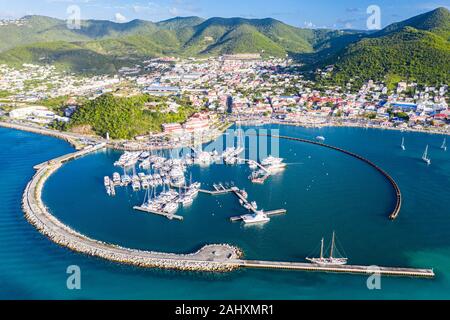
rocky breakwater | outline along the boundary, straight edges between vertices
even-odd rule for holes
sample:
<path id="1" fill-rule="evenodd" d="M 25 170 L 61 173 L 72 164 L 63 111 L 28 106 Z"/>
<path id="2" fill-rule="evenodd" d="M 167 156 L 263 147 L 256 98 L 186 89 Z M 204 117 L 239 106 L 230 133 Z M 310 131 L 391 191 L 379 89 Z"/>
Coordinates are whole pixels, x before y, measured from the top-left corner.
<path id="1" fill-rule="evenodd" d="M 240 267 L 239 259 L 242 255 L 240 249 L 226 244 L 208 245 L 203 247 L 195 253 L 187 254 L 179 254 L 145 251 L 126 248 L 92 239 L 72 229 L 64 224 L 51 214 L 42 201 L 42 189 L 47 179 L 62 166 L 63 161 L 50 161 L 44 166 L 39 168 L 34 176 L 27 186 L 23 195 L 23 210 L 28 221 L 33 225 L 44 235 L 56 243 L 77 252 L 111 261 L 140 267 L 153 268 L 159 268 L 192 271 L 227 272 Z"/>

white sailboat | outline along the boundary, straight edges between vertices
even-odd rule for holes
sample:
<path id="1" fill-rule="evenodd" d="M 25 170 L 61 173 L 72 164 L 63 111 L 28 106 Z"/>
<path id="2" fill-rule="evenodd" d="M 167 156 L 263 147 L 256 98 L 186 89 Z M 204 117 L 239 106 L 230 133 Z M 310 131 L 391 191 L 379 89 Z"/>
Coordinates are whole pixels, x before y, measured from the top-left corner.
<path id="1" fill-rule="evenodd" d="M 401 147 L 404 152 L 406 149 L 405 145 L 405 141 L 403 137 L 402 140 Z"/>
<path id="2" fill-rule="evenodd" d="M 330 256 L 328 257 L 324 257 L 324 238 L 321 239 L 321 244 L 320 257 L 318 258 L 308 258 L 307 256 L 306 260 L 314 264 L 322 265 L 326 266 L 339 265 L 343 265 L 347 264 L 348 259 L 343 257 L 342 258 L 334 257 L 335 251 L 337 251 L 337 249 L 335 245 L 335 232 L 333 232 L 331 245 L 330 250 Z"/>
<path id="3" fill-rule="evenodd" d="M 428 152 L 429 146 L 427 145 L 424 153 L 422 157 L 422 160 L 428 164 L 426 165 L 430 165 L 431 164 L 431 160 L 428 155 Z"/>
<path id="4" fill-rule="evenodd" d="M 441 149 L 444 149 L 442 150 L 447 151 L 447 147 L 446 138 L 444 138 L 444 140 L 442 144 Z"/>

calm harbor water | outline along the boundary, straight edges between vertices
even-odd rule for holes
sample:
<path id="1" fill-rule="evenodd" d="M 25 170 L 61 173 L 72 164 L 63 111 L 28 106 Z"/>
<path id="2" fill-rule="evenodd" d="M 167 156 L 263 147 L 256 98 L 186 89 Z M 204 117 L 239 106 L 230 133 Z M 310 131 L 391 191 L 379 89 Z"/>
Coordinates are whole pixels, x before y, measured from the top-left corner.
<path id="1" fill-rule="evenodd" d="M 200 194 L 191 207 L 177 212 L 186 218 L 183 222 L 169 221 L 162 218 L 133 211 L 131 207 L 142 202 L 145 193 L 120 188 L 115 198 L 107 197 L 103 185 L 103 176 L 118 170 L 112 166 L 121 153 L 109 150 L 96 153 L 64 165 L 48 182 L 44 190 L 43 199 L 53 214 L 76 230 L 97 239 L 135 248 L 176 252 L 191 252 L 208 243 L 228 243 L 241 247 L 247 258 L 301 261 L 316 249 L 322 236 L 327 239 L 335 229 L 340 243 L 352 264 L 435 268 L 437 276 L 434 280 L 396 278 L 382 278 L 382 290 L 368 290 L 365 277 L 360 276 L 261 270 L 241 270 L 228 274 L 207 274 L 138 269 L 80 255 L 54 244 L 41 235 L 24 219 L 20 205 L 23 190 L 33 173 L 32 165 L 71 151 L 70 145 L 52 138 L 0 128 L 0 175 L 0 299 L 239 299 L 387 299 L 400 298 L 413 299 L 450 298 L 450 157 L 450 153 L 439 149 L 443 136 L 350 128 L 311 129 L 273 126 L 267 128 L 280 129 L 280 134 L 311 139 L 319 135 L 325 136 L 328 143 L 355 152 L 372 160 L 388 172 L 398 182 L 404 197 L 403 207 L 397 222 L 386 219 L 394 204 L 391 187 L 379 173 L 362 162 L 335 151 L 292 141 L 281 141 L 280 154 L 289 165 L 284 172 L 271 178 L 263 185 L 252 185 L 247 178 L 250 172 L 247 166 L 231 166 L 213 165 L 207 168 L 192 167 L 193 180 L 202 182 L 204 188 L 211 188 L 212 182 L 232 183 L 247 190 L 250 200 L 255 200 L 262 209 L 287 208 L 288 214 L 274 218 L 264 226 L 245 227 L 239 223 L 230 223 L 228 217 L 242 213 L 242 209 L 233 195 L 214 197 Z M 66 290 L 66 268 L 70 265 L 79 265 L 82 273 L 82 289 L 77 291 Z M 431 166 L 427 167 L 420 159 L 426 144 L 430 145 Z M 407 151 L 402 151 L 399 144 L 404 135 Z"/>

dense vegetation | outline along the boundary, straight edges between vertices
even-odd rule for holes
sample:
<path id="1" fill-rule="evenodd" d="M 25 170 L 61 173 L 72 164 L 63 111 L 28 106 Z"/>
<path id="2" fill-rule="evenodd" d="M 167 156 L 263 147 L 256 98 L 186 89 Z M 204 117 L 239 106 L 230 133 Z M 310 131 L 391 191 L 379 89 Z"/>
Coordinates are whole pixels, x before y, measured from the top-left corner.
<path id="1" fill-rule="evenodd" d="M 105 136 L 108 132 L 112 139 L 130 139 L 149 132 L 156 132 L 161 130 L 161 124 L 168 122 L 184 122 L 194 111 L 187 101 L 180 98 L 177 99 L 181 106 L 177 113 L 166 113 L 162 112 L 161 108 L 164 104 L 165 98 L 154 97 L 147 95 L 142 95 L 124 98 L 120 97 L 116 97 L 110 94 L 105 94 L 92 101 L 88 101 L 75 112 L 69 124 L 65 129 L 77 131 L 82 127 L 84 131 L 89 130 L 98 135 Z M 156 101 L 162 103 L 159 107 L 152 109 L 146 108 L 145 103 Z"/>
<path id="2" fill-rule="evenodd" d="M 449 40 L 450 30 L 450 12 L 444 8 L 440 8 L 433 11 L 390 26 L 368 37 L 348 46 L 337 54 L 326 60 L 323 64 L 337 64 L 331 77 L 323 81 L 330 84 L 335 83 L 344 85 L 353 78 L 354 87 L 359 87 L 363 82 L 369 79 L 376 80 L 386 80 L 390 88 L 403 79 L 415 81 L 421 84 L 434 85 L 448 84 L 450 80 L 450 44 Z"/>
<path id="3" fill-rule="evenodd" d="M 407 27 L 400 32 L 380 38 L 362 40 L 356 44 L 349 46 L 337 64 L 334 76 L 328 81 L 343 85 L 352 78 L 357 86 L 360 86 L 362 82 L 369 79 L 378 80 L 384 80 L 387 76 L 391 79 L 394 74 L 397 81 L 406 79 L 424 84 L 438 85 L 450 82 L 450 43 L 431 33 Z"/>
<path id="4" fill-rule="evenodd" d="M 296 28 L 273 19 L 213 18 L 206 20 L 197 17 L 175 18 L 157 23 L 135 20 L 121 24 L 106 21 L 88 20 L 82 22 L 82 28 L 78 30 L 67 29 L 65 21 L 38 16 L 26 17 L 27 26 L 0 26 L 0 62 L 18 66 L 24 63 L 51 63 L 63 69 L 79 73 L 113 73 L 123 66 L 130 66 L 147 58 L 167 55 L 176 56 L 198 56 L 241 53 L 261 53 L 265 56 L 285 57 L 286 53 L 305 64 L 305 69 L 314 69 L 332 64 L 336 66 L 330 77 L 324 80 L 320 85 L 335 84 L 345 85 L 351 78 L 355 88 L 367 79 L 386 80 L 391 88 L 401 79 L 415 80 L 423 84 L 449 83 L 449 64 L 450 14 L 447 8 L 440 8 L 394 24 L 378 32 L 367 32 L 332 30 L 316 30 Z"/>
<path id="5" fill-rule="evenodd" d="M 166 55 L 187 56 L 197 56 L 240 53 L 261 53 L 266 56 L 274 56 L 283 57 L 287 54 L 313 53 L 315 47 L 326 47 L 329 42 L 337 38 L 343 37 L 348 33 L 325 30 L 315 30 L 295 28 L 273 19 L 212 18 L 205 21 L 198 17 L 176 18 L 156 23 L 137 20 L 122 24 L 105 21 L 88 20 L 83 22 L 81 30 L 70 30 L 62 20 L 36 16 L 26 17 L 27 26 L 5 26 L 0 28 L 0 43 L 8 43 L 0 46 L 0 62 L 17 66 L 24 62 L 35 63 L 52 63 L 67 70 L 80 73 L 110 73 L 125 65 L 131 65 L 146 58 Z"/>

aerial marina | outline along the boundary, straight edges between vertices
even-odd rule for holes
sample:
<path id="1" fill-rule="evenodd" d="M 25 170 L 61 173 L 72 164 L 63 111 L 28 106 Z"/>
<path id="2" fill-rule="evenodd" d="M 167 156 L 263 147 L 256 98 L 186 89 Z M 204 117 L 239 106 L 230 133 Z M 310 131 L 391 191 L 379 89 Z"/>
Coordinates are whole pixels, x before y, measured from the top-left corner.
<path id="1" fill-rule="evenodd" d="M 164 307 L 164 300 L 175 300 L 161 318 L 215 318 L 220 300 L 249 301 L 229 304 L 233 316 L 268 313 L 268 318 L 287 318 L 279 312 L 298 313 L 298 305 L 277 300 L 425 300 L 450 298 L 450 218 L 450 161 L 447 144 L 450 133 L 449 6 L 411 0 L 407 7 L 385 1 L 369 4 L 348 0 L 343 4 L 283 0 L 262 5 L 253 1 L 216 2 L 158 0 L 150 3 L 143 1 L 70 1 L 22 0 L 5 2 L 0 23 L 0 244 L 0 300 L 158 300 L 155 308 L 146 308 L 152 315 Z"/>
<path id="2" fill-rule="evenodd" d="M 248 163 L 249 169 L 253 170 L 249 178 L 254 183 L 262 183 L 270 176 L 281 172 L 286 166 L 283 159 L 269 156 L 260 162 L 241 158 L 244 149 L 238 142 L 238 147 L 229 147 L 221 155 L 217 152 L 195 151 L 182 158 L 175 159 L 157 155 L 150 152 L 124 152 L 113 165 L 123 169 L 122 177 L 117 171 L 113 173 L 112 177 L 104 176 L 104 185 L 109 196 L 116 196 L 115 187 L 127 187 L 131 184 L 132 191 L 146 190 L 143 203 L 139 206 L 134 206 L 135 210 L 151 213 L 171 219 L 184 220 L 181 216 L 175 214 L 180 206 L 190 206 L 200 191 L 201 183 L 192 181 L 192 174 L 188 182 L 186 178 L 188 167 L 195 165 L 205 166 L 214 163 L 221 163 L 227 165 L 237 165 Z M 216 192 L 221 194 L 232 192 L 238 196 L 241 206 L 252 213 L 239 217 L 246 224 L 265 223 L 270 221 L 270 213 L 266 213 L 262 210 L 257 210 L 257 202 L 248 202 L 246 192 L 235 187 L 227 189 L 222 184 L 212 184 Z M 137 172 L 137 168 L 146 172 Z"/>

